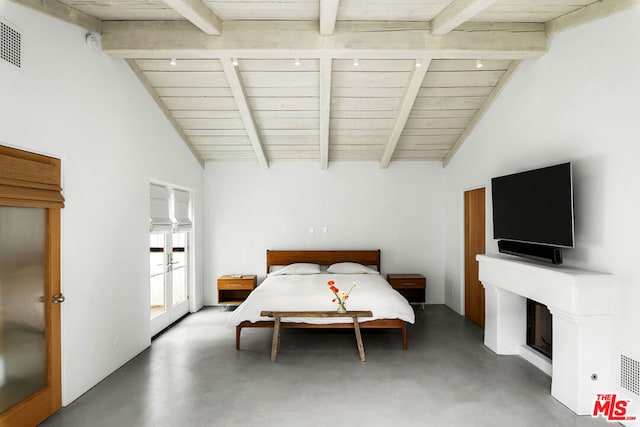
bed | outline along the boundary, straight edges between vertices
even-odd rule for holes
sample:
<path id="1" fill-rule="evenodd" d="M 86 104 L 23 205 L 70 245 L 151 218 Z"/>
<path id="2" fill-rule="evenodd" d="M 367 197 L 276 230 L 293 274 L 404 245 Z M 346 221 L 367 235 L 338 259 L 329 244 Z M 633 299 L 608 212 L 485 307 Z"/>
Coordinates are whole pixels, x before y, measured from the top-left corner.
<path id="1" fill-rule="evenodd" d="M 380 268 L 380 250 L 332 251 L 306 251 L 266 250 L 266 265 L 267 277 L 228 318 L 227 327 L 236 327 L 236 349 L 240 350 L 240 336 L 243 328 L 274 328 L 274 320 L 260 315 L 261 311 L 311 311 L 336 310 L 337 306 L 332 300 L 332 295 L 326 283 L 332 279 L 340 290 L 348 291 L 354 281 L 358 284 L 347 303 L 348 310 L 371 310 L 373 317 L 360 319 L 360 328 L 397 329 L 401 331 L 403 350 L 408 348 L 406 325 L 415 321 L 414 311 L 405 298 L 392 288 L 379 272 Z M 304 318 L 284 318 L 281 328 L 354 328 L 351 318 Z M 297 263 L 310 263 L 322 266 L 318 274 L 279 274 L 277 269 Z M 349 274 L 348 268 L 344 274 L 329 273 L 326 268 L 337 263 L 355 263 L 368 268 L 366 273 Z"/>

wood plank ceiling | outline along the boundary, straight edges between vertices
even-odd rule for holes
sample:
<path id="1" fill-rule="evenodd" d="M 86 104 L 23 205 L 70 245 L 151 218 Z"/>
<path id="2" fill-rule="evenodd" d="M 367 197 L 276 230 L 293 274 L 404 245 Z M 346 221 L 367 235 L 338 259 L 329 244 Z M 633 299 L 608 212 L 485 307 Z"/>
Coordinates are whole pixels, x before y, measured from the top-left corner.
<path id="1" fill-rule="evenodd" d="M 267 167 L 272 161 L 316 161 L 324 169 L 333 161 L 377 161 L 383 169 L 393 161 L 421 160 L 448 163 L 491 104 L 522 60 L 538 58 L 546 53 L 550 34 L 640 3 L 637 0 L 193 0 L 13 0 L 102 34 L 102 49 L 115 58 L 125 58 L 199 161 L 247 160 Z"/>

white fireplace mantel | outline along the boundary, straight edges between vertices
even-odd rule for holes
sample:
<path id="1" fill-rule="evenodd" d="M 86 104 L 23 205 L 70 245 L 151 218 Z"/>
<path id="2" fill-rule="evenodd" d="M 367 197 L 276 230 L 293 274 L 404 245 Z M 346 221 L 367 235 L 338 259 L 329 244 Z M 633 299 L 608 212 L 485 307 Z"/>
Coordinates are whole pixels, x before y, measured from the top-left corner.
<path id="1" fill-rule="evenodd" d="M 479 266 L 479 278 L 485 288 L 485 345 L 498 354 L 520 354 L 526 343 L 526 298 L 540 302 L 548 307 L 553 317 L 552 381 L 551 394 L 577 414 L 586 415 L 592 411 L 596 393 L 606 393 L 612 385 L 610 328 L 611 300 L 615 284 L 612 275 L 503 256 L 477 255 Z"/>

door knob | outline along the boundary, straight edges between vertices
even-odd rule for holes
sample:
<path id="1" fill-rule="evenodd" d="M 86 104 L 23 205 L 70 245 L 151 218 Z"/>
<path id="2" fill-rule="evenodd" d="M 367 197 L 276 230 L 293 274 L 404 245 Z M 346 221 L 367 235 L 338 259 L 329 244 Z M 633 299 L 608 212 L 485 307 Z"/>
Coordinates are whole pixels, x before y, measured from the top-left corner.
<path id="1" fill-rule="evenodd" d="M 65 297 L 63 294 L 59 293 L 54 295 L 53 294 L 52 301 L 54 304 L 59 303 L 61 303 L 65 301 Z"/>

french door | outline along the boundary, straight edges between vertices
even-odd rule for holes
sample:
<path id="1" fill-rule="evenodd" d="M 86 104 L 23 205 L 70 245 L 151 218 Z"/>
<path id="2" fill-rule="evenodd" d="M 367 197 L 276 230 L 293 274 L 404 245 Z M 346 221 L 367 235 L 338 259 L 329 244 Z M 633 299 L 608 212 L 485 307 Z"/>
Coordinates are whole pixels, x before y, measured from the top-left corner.
<path id="1" fill-rule="evenodd" d="M 150 233 L 150 308 L 151 336 L 155 335 L 183 316 L 188 313 L 189 265 L 189 231 Z"/>

